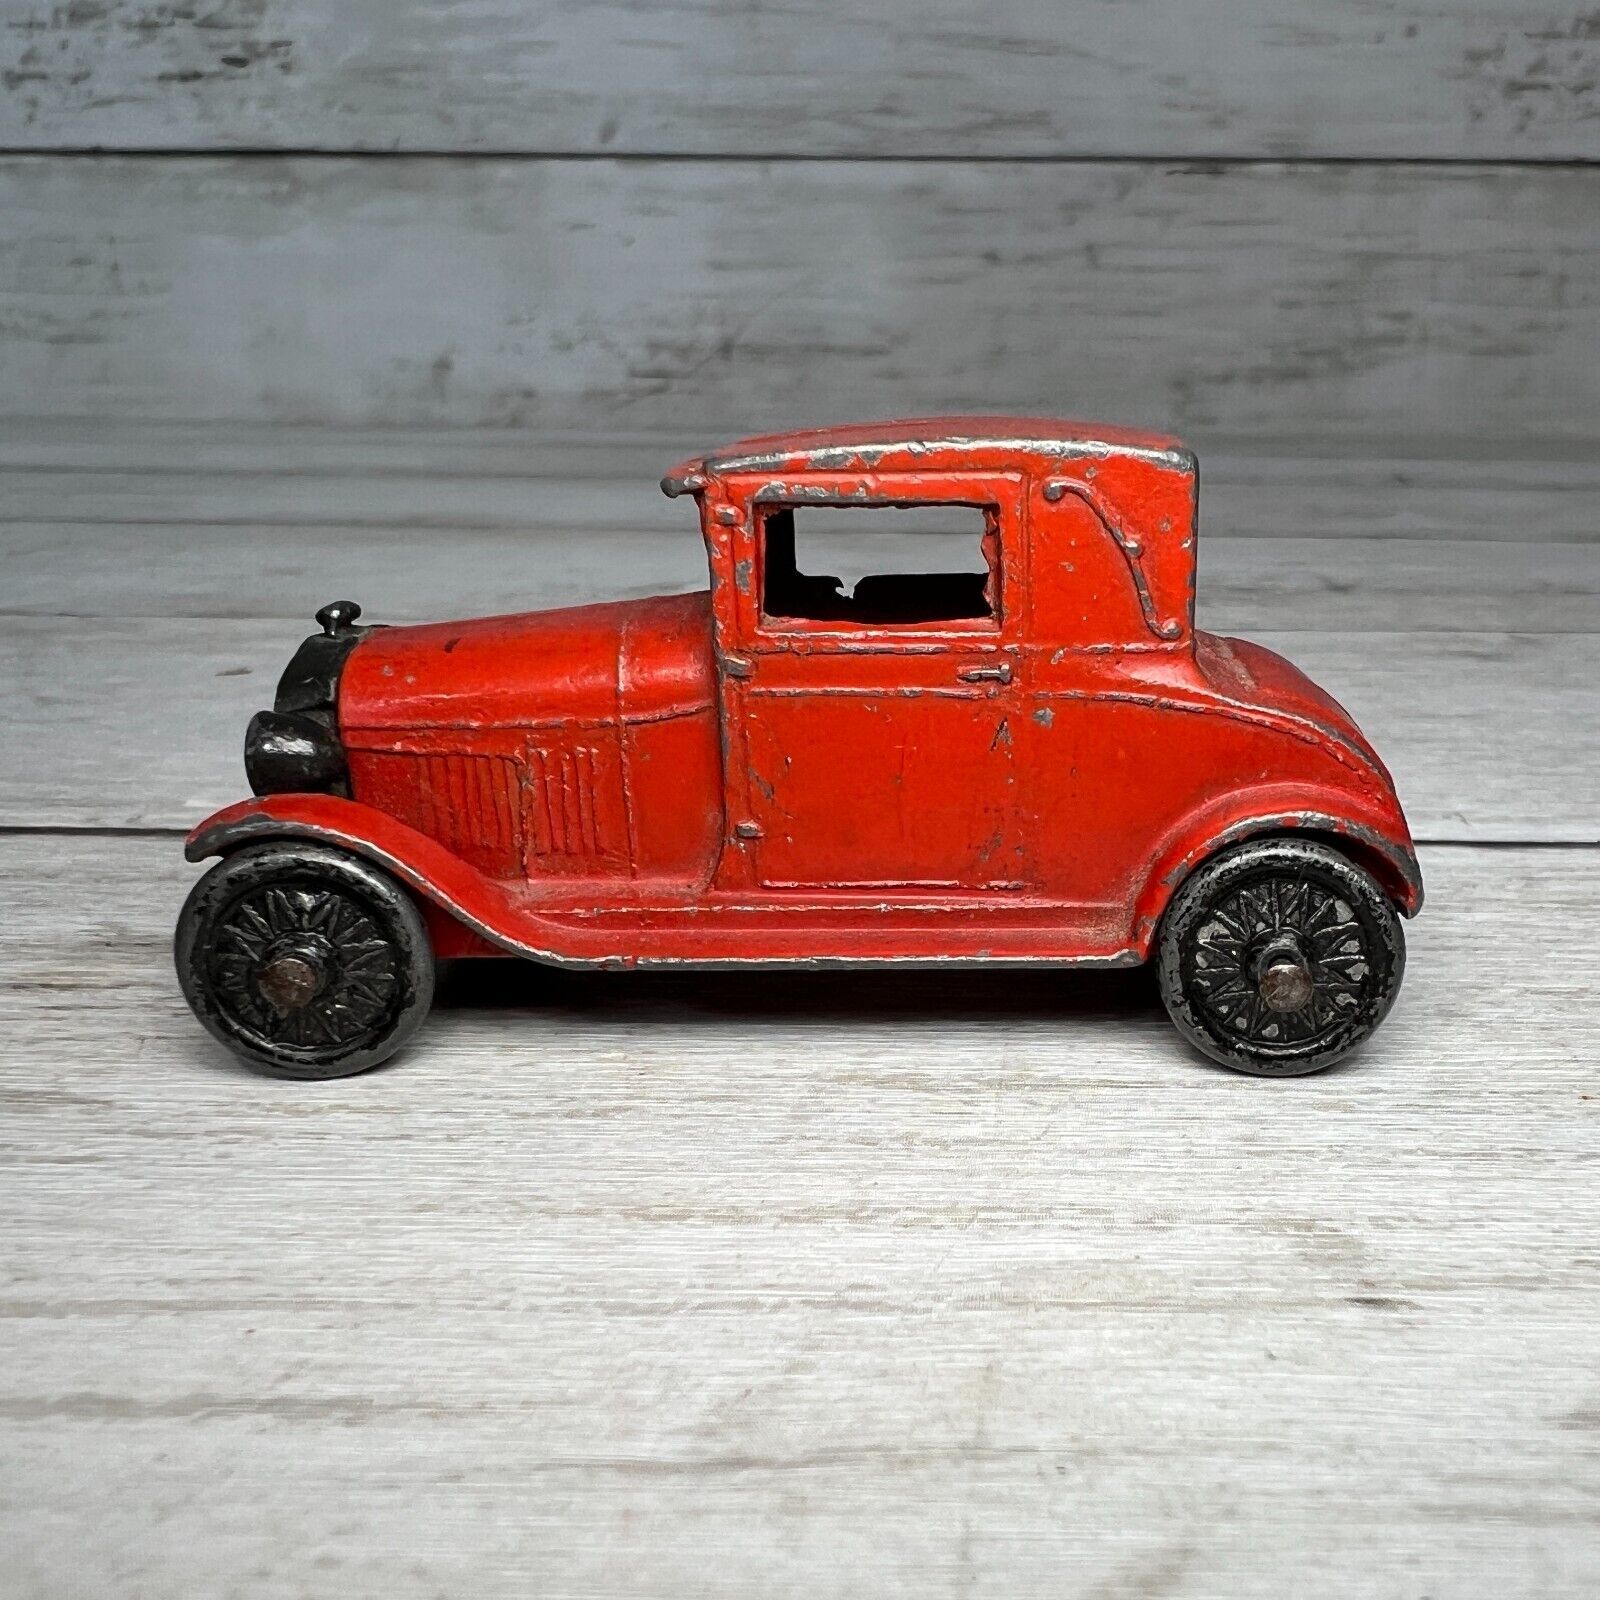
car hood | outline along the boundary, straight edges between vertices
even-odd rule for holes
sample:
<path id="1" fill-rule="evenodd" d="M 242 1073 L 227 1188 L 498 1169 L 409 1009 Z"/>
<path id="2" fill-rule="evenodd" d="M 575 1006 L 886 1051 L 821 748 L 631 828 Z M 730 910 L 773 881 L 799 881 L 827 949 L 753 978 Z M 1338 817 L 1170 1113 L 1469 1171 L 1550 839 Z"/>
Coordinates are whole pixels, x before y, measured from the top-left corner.
<path id="1" fill-rule="evenodd" d="M 360 735 L 434 730 L 530 727 L 577 722 L 597 724 L 671 716 L 709 707 L 714 694 L 709 595 L 701 593 L 491 617 L 460 622 L 370 629 L 347 659 L 340 685 L 338 715 L 343 736 L 360 744 Z"/>

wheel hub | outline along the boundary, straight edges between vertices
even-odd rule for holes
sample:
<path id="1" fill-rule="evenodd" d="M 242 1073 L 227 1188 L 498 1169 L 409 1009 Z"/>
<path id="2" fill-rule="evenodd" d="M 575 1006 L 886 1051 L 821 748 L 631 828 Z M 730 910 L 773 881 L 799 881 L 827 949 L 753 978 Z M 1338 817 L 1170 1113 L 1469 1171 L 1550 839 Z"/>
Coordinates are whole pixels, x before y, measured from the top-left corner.
<path id="1" fill-rule="evenodd" d="M 1315 979 L 1309 962 L 1297 938 L 1284 936 L 1273 941 L 1263 950 L 1256 963 L 1256 987 L 1262 1002 L 1273 1012 L 1284 1014 L 1300 1011 L 1309 1005 L 1315 993 Z"/>
<path id="2" fill-rule="evenodd" d="M 288 1015 L 301 1010 L 319 995 L 327 981 L 329 969 L 325 948 L 310 940 L 293 942 L 274 948 L 256 973 L 256 985 L 263 998 L 281 1015 Z"/>

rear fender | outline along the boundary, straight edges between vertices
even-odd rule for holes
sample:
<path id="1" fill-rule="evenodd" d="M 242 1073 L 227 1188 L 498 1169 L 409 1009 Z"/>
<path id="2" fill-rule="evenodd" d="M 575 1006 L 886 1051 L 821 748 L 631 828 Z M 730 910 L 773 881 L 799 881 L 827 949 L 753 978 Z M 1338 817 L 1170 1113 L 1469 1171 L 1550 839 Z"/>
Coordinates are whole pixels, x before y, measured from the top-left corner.
<path id="1" fill-rule="evenodd" d="M 625 967 L 633 964 L 611 934 L 542 916 L 503 884 L 483 875 L 436 841 L 371 806 L 333 796 L 307 793 L 268 796 L 234 805 L 208 818 L 187 837 L 184 854 L 193 862 L 268 840 L 305 839 L 337 846 L 385 868 L 423 899 L 503 951 L 556 965 L 580 967 Z"/>
<path id="2" fill-rule="evenodd" d="M 1148 953 L 1161 917 L 1175 892 L 1192 871 L 1221 850 L 1250 839 L 1279 835 L 1317 838 L 1340 850 L 1373 875 L 1403 915 L 1413 918 L 1423 905 L 1424 894 L 1419 862 L 1402 820 L 1398 831 L 1384 817 L 1358 818 L 1331 808 L 1327 796 L 1314 802 L 1280 804 L 1241 816 L 1233 805 L 1225 818 L 1207 813 L 1190 819 L 1153 857 L 1153 864 L 1136 902 L 1135 943 L 1142 952 Z"/>

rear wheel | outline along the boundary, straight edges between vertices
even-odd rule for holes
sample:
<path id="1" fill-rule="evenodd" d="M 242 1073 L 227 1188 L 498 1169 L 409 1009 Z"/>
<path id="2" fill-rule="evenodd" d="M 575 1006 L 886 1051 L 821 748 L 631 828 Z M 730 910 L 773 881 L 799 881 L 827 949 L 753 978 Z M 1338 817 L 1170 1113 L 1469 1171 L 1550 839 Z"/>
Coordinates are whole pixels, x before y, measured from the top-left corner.
<path id="1" fill-rule="evenodd" d="M 180 914 L 174 950 L 179 978 L 192 1009 L 207 1030 L 256 1068 L 289 1079 L 321 1079 L 351 1075 L 376 1065 L 397 1050 L 421 1024 L 432 1002 L 435 961 L 422 915 L 410 896 L 388 874 L 353 856 L 325 846 L 282 842 L 255 846 L 224 859 L 196 884 Z"/>
<path id="2" fill-rule="evenodd" d="M 1201 867 L 1181 887 L 1164 919 L 1159 946 L 1158 978 L 1164 1003 L 1178 1030 L 1210 1058 L 1237 1071 L 1270 1076 L 1305 1075 L 1336 1063 L 1366 1040 L 1386 1016 L 1398 991 L 1406 962 L 1403 929 L 1393 906 L 1374 878 L 1336 851 L 1311 840 L 1274 839 L 1240 845 Z"/>

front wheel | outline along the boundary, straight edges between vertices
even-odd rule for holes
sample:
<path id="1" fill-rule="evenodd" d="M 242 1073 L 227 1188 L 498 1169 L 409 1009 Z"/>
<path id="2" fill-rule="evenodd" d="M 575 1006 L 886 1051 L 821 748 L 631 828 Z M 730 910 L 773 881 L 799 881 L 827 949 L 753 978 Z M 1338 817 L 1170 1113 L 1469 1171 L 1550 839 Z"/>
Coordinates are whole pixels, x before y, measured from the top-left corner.
<path id="1" fill-rule="evenodd" d="M 174 956 L 183 992 L 196 1016 L 211 1034 L 256 1068 L 281 1078 L 326 1079 L 359 1073 L 385 1060 L 417 1030 L 432 1004 L 435 963 L 423 916 L 410 896 L 388 874 L 342 851 L 320 845 L 280 842 L 243 849 L 215 866 L 194 886 L 179 916 Z"/>
<path id="2" fill-rule="evenodd" d="M 1158 981 L 1168 1013 L 1180 1032 L 1211 1059 L 1234 1070 L 1267 1077 L 1312 1073 L 1337 1062 L 1366 1040 L 1384 1019 L 1398 992 L 1406 962 L 1402 923 L 1387 896 L 1371 876 L 1333 849 L 1309 840 L 1275 839 L 1242 844 L 1203 865 L 1181 886 L 1164 918 L 1159 944 Z"/>

